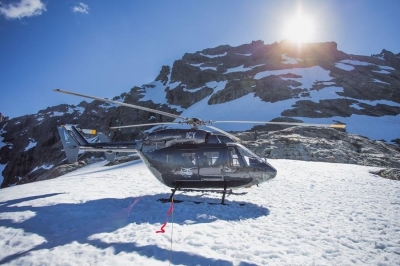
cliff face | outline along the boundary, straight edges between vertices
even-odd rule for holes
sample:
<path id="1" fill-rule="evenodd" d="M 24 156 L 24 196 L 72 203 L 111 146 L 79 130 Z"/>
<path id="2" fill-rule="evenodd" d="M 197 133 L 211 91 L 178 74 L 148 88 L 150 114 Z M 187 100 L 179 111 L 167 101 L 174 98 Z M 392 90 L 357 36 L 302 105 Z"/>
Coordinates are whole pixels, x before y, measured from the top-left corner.
<path id="1" fill-rule="evenodd" d="M 207 119 L 234 120 L 259 120 L 266 121 L 276 119 L 320 122 L 327 120 L 349 123 L 351 133 L 366 135 L 375 139 L 383 139 L 387 132 L 392 132 L 388 141 L 399 139 L 400 89 L 400 70 L 399 55 L 385 50 L 380 54 L 371 56 L 350 55 L 338 50 L 335 42 L 297 45 L 285 41 L 266 45 L 261 40 L 235 47 L 225 45 L 185 54 L 171 66 L 162 66 L 159 74 L 152 83 L 134 87 L 129 91 L 113 99 L 175 114 L 200 117 Z M 109 130 L 110 126 L 172 121 L 171 118 L 147 112 L 95 101 L 91 102 L 84 101 L 77 105 L 60 105 L 41 110 L 37 114 L 24 116 L 0 122 L 0 167 L 4 180 L 1 187 L 27 182 L 34 181 L 48 171 L 65 162 L 64 156 L 56 127 L 63 124 L 77 124 L 83 128 L 92 128 L 105 133 L 113 140 L 130 140 L 141 137 L 143 128 L 136 128 L 114 131 Z M 389 119 L 385 129 L 376 130 L 374 135 L 365 130 L 367 118 L 375 124 L 367 126 L 376 127 L 381 119 Z M 276 151 L 268 155 L 278 159 L 280 153 Z M 277 126 L 268 131 L 281 129 Z M 228 127 L 224 130 L 237 130 Z M 91 157 L 91 153 L 84 156 Z"/>
<path id="2" fill-rule="evenodd" d="M 394 67 L 395 69 L 400 70 L 400 53 L 396 54 L 393 53 L 384 49 L 383 49 L 380 55 L 382 55 L 385 60 L 386 61 L 388 62 L 390 66 Z"/>

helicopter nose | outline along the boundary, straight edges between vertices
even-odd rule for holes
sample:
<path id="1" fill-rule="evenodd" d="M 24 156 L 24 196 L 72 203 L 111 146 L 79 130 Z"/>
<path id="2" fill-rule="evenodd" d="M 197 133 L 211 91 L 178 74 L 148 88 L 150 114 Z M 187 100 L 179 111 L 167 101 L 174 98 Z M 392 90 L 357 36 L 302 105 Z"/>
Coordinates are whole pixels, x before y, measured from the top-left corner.
<path id="1" fill-rule="evenodd" d="M 267 181 L 276 177 L 277 173 L 277 171 L 273 166 L 268 163 L 266 163 L 267 165 L 267 169 L 266 173 L 267 172 L 263 177 L 264 180 L 262 181 Z"/>

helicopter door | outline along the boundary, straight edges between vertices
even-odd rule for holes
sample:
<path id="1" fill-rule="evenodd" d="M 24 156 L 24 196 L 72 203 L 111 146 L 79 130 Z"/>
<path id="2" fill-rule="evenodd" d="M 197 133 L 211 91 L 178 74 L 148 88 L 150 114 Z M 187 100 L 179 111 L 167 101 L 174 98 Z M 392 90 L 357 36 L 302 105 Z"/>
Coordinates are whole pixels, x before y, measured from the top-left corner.
<path id="1" fill-rule="evenodd" d="M 243 162 L 241 157 L 237 151 L 234 147 L 228 147 L 226 151 L 227 160 L 225 162 L 222 172 L 226 181 L 230 182 L 232 186 L 241 186 L 249 182 L 250 182 L 250 176 Z"/>
<path id="2" fill-rule="evenodd" d="M 192 151 L 181 151 L 181 153 L 176 153 L 175 156 L 176 160 L 176 164 L 179 168 L 179 172 L 175 173 L 177 174 L 188 180 L 199 180 L 198 169 L 197 163 L 196 160 L 196 153 Z"/>
<path id="3" fill-rule="evenodd" d="M 223 180 L 222 167 L 223 169 L 223 151 L 225 150 L 219 149 L 202 149 L 198 151 L 197 160 L 199 168 L 199 178 L 202 180 L 215 181 L 219 181 Z"/>

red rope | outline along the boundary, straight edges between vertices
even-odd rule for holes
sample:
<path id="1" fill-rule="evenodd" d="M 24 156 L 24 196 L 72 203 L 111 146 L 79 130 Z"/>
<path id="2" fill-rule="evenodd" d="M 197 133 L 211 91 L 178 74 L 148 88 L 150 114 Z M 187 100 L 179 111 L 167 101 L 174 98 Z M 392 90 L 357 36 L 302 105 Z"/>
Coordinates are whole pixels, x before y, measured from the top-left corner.
<path id="1" fill-rule="evenodd" d="M 162 225 L 159 231 L 156 231 L 156 233 L 165 233 L 165 230 L 164 229 L 168 222 L 168 219 L 171 214 L 173 210 L 174 204 L 172 200 L 171 205 L 168 211 L 165 223 Z"/>

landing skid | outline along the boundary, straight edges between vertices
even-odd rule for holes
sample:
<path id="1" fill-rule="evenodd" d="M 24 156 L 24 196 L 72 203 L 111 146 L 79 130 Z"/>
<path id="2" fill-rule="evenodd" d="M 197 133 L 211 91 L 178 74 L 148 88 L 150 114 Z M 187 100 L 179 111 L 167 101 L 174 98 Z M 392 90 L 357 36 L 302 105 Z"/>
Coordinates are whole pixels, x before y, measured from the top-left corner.
<path id="1" fill-rule="evenodd" d="M 159 199 L 159 201 L 164 203 L 169 202 L 171 202 L 174 196 L 176 191 L 191 192 L 202 192 L 202 193 L 206 192 L 221 193 L 222 195 L 221 205 L 225 205 L 225 198 L 226 194 L 231 195 L 244 195 L 248 193 L 246 192 L 241 192 L 239 193 L 235 192 L 234 193 L 232 189 L 227 190 L 225 185 L 224 190 L 212 189 L 185 189 L 177 188 L 171 189 L 172 193 L 168 199 Z M 174 198 L 174 203 L 180 203 L 185 201 L 179 200 L 175 200 Z M 193 202 L 197 204 L 200 203 L 202 202 Z"/>

